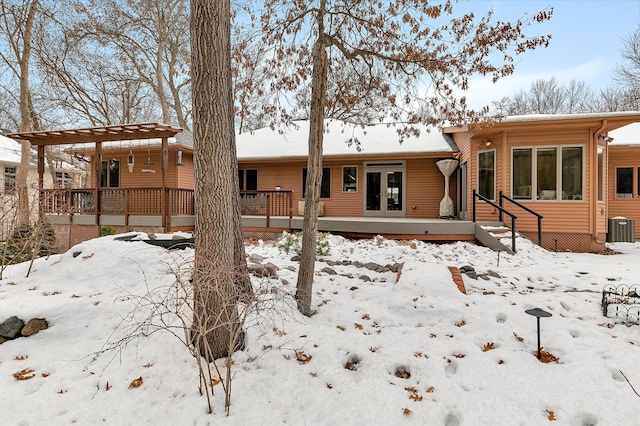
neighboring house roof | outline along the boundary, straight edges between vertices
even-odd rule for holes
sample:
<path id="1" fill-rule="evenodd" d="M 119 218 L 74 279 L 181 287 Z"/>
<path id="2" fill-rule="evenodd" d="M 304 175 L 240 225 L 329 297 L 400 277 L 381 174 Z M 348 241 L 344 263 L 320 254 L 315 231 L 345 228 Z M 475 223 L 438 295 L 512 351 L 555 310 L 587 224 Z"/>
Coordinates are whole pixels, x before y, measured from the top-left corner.
<path id="1" fill-rule="evenodd" d="M 21 143 L 15 140 L 2 135 L 0 135 L 0 163 L 7 164 L 12 164 L 19 166 L 21 162 Z M 56 170 L 79 171 L 84 171 L 83 169 L 67 161 L 58 161 L 57 164 Z M 30 166 L 35 167 L 37 166 L 37 153 L 32 149 L 30 153 Z M 44 166 L 48 168 L 48 163 Z"/>
<path id="2" fill-rule="evenodd" d="M 2 135 L 0 135 L 0 162 L 5 163 L 9 163 L 20 164 L 21 160 L 21 144 L 18 142 L 12 139 Z"/>
<path id="3" fill-rule="evenodd" d="M 350 155 L 360 156 L 382 154 L 450 153 L 458 150 L 450 136 L 445 136 L 436 128 L 418 124 L 412 126 L 421 132 L 419 136 L 412 135 L 401 142 L 398 130 L 403 128 L 405 124 L 384 123 L 362 127 L 346 123 L 339 120 L 325 120 L 325 131 L 323 141 L 323 157 Z M 308 154 L 309 121 L 294 121 L 290 126 L 281 125 L 274 130 L 270 128 L 259 129 L 253 132 L 236 135 L 237 156 L 239 160 L 261 159 L 306 158 Z M 359 146 L 349 140 L 359 140 Z"/>
<path id="4" fill-rule="evenodd" d="M 609 137 L 613 137 L 613 141 L 608 144 L 611 146 L 624 146 L 631 145 L 640 146 L 640 123 L 633 123 L 607 133 Z"/>

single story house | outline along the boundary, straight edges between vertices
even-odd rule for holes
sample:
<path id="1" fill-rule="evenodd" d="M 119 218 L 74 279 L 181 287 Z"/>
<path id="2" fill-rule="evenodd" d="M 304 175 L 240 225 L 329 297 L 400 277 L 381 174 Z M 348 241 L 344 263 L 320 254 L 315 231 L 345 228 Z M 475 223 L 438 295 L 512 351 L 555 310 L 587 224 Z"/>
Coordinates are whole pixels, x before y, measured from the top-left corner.
<path id="1" fill-rule="evenodd" d="M 590 114 L 517 116 L 479 125 L 450 126 L 440 129 L 415 124 L 407 137 L 400 137 L 405 124 L 382 123 L 363 127 L 328 119 L 325 123 L 323 171 L 319 230 L 359 237 L 380 234 L 393 238 L 439 241 L 477 240 L 478 224 L 504 222 L 513 227 L 517 216 L 517 231 L 550 250 L 595 251 L 605 249 L 610 219 L 617 216 L 640 219 L 640 214 L 631 204 L 640 186 L 638 163 L 630 157 L 635 147 L 610 142 L 615 131 L 640 121 L 640 111 Z M 70 244 L 95 235 L 100 226 L 112 225 L 118 232 L 130 228 L 155 232 L 193 229 L 194 223 L 192 143 L 180 142 L 181 129 L 159 123 L 148 123 L 13 135 L 30 141 L 40 149 L 47 144 L 67 144 L 67 151 L 90 158 L 93 165 L 90 189 L 80 193 L 67 192 L 46 214 L 61 223 L 86 227 L 92 231 L 70 239 Z M 307 166 L 308 121 L 297 121 L 284 126 L 241 134 L 236 137 L 243 224 L 246 235 L 273 236 L 282 231 L 301 229 Z M 630 196 L 614 187 L 623 178 L 631 182 Z"/>
<path id="2" fill-rule="evenodd" d="M 552 250 L 597 251 L 605 249 L 612 191 L 608 150 L 609 132 L 640 121 L 640 112 L 612 112 L 614 113 L 516 116 L 480 125 L 449 126 L 441 130 L 416 125 L 417 134 L 400 142 L 399 131 L 403 125 L 381 124 L 362 127 L 348 125 L 337 120 L 327 120 L 325 124 L 321 219 L 318 229 L 358 236 L 379 233 L 396 237 L 419 238 L 427 240 L 473 239 L 474 231 L 461 227 L 462 223 L 511 221 L 499 207 L 517 217 L 518 231 L 531 239 Z M 237 136 L 237 147 L 241 189 L 257 191 L 279 189 L 292 191 L 294 211 L 304 196 L 308 127 L 308 122 L 296 122 L 273 130 L 268 128 Z M 438 163 L 452 159 L 459 163 L 447 184 Z M 453 201 L 453 213 L 443 218 L 441 206 L 447 196 Z M 640 216 L 636 210 L 626 216 Z"/>

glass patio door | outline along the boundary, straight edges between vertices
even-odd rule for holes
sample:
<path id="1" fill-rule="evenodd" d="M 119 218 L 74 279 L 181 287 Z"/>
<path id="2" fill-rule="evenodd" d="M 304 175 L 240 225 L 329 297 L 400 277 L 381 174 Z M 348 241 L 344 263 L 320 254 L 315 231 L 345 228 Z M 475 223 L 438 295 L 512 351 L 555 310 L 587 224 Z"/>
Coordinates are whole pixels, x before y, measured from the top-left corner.
<path id="1" fill-rule="evenodd" d="M 404 169 L 393 167 L 385 167 L 374 165 L 365 169 L 365 189 L 364 212 L 366 216 L 397 217 L 405 217 L 405 176 Z"/>

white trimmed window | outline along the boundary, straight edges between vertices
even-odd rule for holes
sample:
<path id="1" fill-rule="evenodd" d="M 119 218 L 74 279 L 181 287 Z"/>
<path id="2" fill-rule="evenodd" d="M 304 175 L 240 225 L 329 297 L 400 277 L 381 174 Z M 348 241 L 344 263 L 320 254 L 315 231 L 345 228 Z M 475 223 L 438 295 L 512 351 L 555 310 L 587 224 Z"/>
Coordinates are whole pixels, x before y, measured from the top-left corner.
<path id="1" fill-rule="evenodd" d="M 478 153 L 478 193 L 490 200 L 495 200 L 495 150 L 483 151 Z"/>
<path id="2" fill-rule="evenodd" d="M 604 158 L 604 147 L 598 147 L 598 201 L 602 202 L 604 201 L 605 187 L 605 181 Z"/>
<path id="3" fill-rule="evenodd" d="M 72 188 L 72 184 L 73 180 L 71 174 L 66 172 L 55 172 L 56 180 L 59 187 L 68 189 Z"/>
<path id="4" fill-rule="evenodd" d="M 633 167 L 620 167 L 616 169 L 616 198 L 633 198 Z"/>
<path id="5" fill-rule="evenodd" d="M 357 192 L 358 174 L 358 170 L 357 166 L 343 166 L 342 171 L 342 192 Z"/>
<path id="6" fill-rule="evenodd" d="M 584 199 L 584 146 L 564 146 L 560 147 L 512 148 L 512 194 L 514 199 L 526 200 L 563 201 L 579 201 Z"/>
<path id="7" fill-rule="evenodd" d="M 4 166 L 4 193 L 12 193 L 15 189 L 16 182 L 17 168 L 12 166 Z"/>

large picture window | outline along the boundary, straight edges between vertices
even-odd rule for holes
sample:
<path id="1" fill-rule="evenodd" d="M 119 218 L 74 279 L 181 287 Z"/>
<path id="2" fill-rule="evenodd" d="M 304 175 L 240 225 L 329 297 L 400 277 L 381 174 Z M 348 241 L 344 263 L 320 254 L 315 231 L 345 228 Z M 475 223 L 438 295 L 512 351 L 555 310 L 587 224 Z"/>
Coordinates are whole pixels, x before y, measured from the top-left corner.
<path id="1" fill-rule="evenodd" d="M 330 198 L 330 186 L 331 168 L 322 168 L 322 177 L 320 195 L 321 198 Z M 306 194 L 307 168 L 303 168 L 302 176 L 303 198 Z"/>
<path id="2" fill-rule="evenodd" d="M 478 153 L 478 193 L 490 200 L 495 200 L 495 151 L 486 151 Z"/>
<path id="3" fill-rule="evenodd" d="M 582 200 L 584 196 L 584 166 L 583 147 L 570 147 L 514 148 L 512 152 L 512 193 L 514 199 L 529 200 Z"/>

